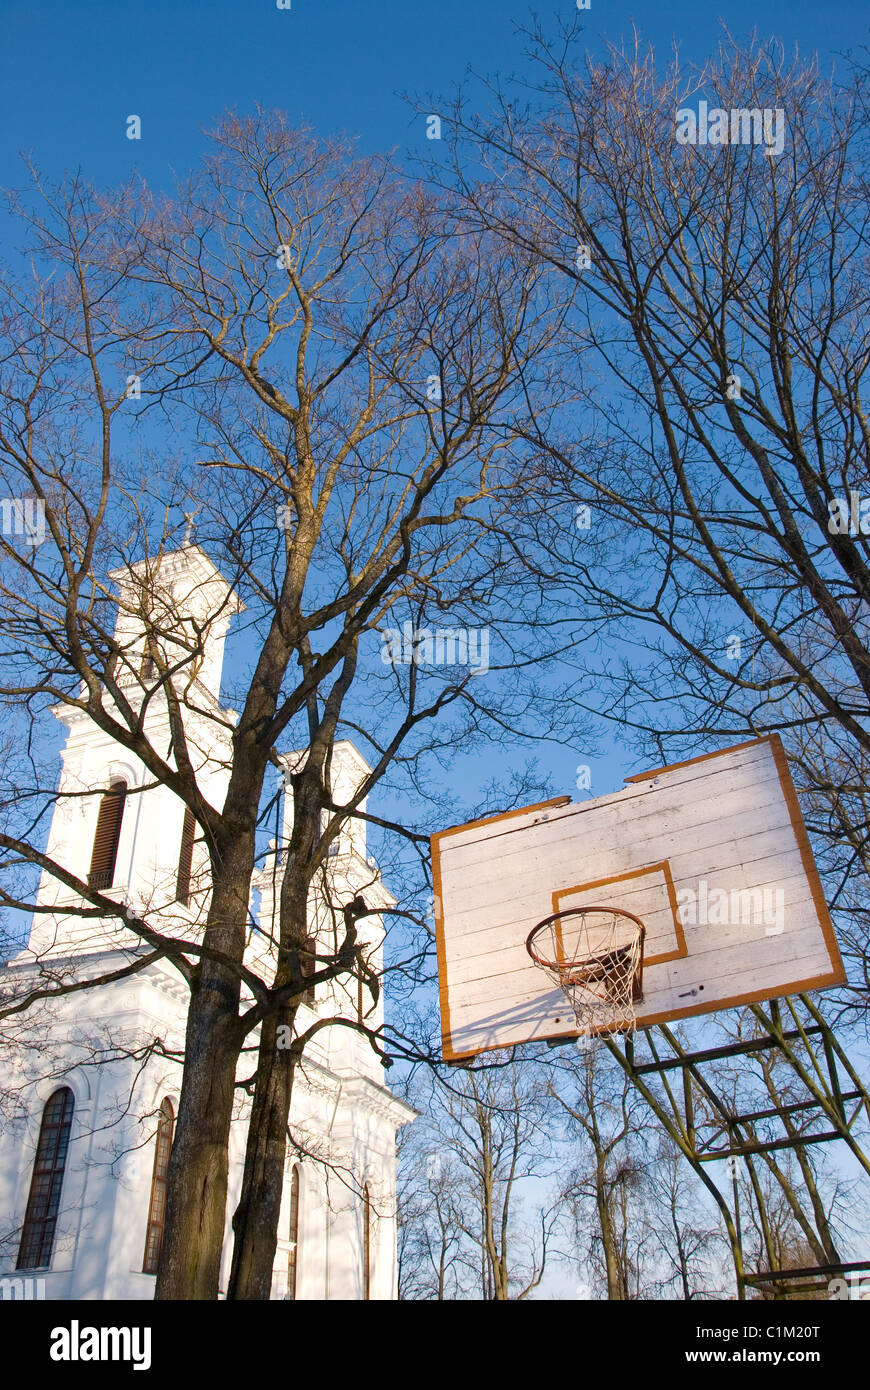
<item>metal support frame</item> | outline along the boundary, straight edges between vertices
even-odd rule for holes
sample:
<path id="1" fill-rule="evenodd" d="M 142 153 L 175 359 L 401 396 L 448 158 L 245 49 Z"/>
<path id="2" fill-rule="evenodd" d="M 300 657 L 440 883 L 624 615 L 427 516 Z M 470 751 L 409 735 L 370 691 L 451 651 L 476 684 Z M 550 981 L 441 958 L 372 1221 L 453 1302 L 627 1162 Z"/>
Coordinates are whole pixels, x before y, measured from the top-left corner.
<path id="1" fill-rule="evenodd" d="M 642 1036 L 654 1060 L 637 1063 L 634 1036 L 627 1034 L 621 1049 L 612 1036 L 603 1041 L 693 1168 L 719 1207 L 731 1245 L 738 1299 L 745 1299 L 747 1289 L 767 1288 L 778 1298 L 827 1288 L 824 1277 L 870 1269 L 870 1261 L 832 1261 L 804 1268 L 787 1270 L 773 1268 L 752 1272 L 744 1270 L 737 1170 L 733 1169 L 733 1210 L 705 1168 L 708 1163 L 742 1158 L 757 1199 L 762 1195 L 752 1159 L 781 1149 L 805 1150 L 808 1146 L 840 1140 L 845 1142 L 869 1176 L 870 1158 L 860 1145 L 853 1130 L 863 1109 L 870 1120 L 870 1096 L 813 1000 L 804 995 L 748 1006 L 763 1030 L 758 1037 L 719 1047 L 688 1052 L 665 1024 L 642 1031 Z M 743 1112 L 735 1111 L 704 1067 L 732 1058 L 775 1052 L 786 1062 L 807 1093 L 807 1098 L 779 1107 Z M 777 1122 L 786 1133 L 759 1138 L 755 1124 Z M 789 1011 L 795 1027 L 783 1028 L 781 1004 Z M 674 1088 L 668 1079 L 673 1072 L 681 1073 L 682 1087 Z M 804 1023 L 796 1007 L 798 1000 L 813 1022 Z M 770 1264 L 774 1246 L 764 1233 Z M 661 1084 L 654 1090 L 649 1082 L 654 1076 Z M 661 1053 L 661 1040 L 669 1051 Z"/>
<path id="2" fill-rule="evenodd" d="M 870 1271 L 870 1261 L 851 1261 L 839 1263 L 791 1269 L 787 1271 L 766 1270 L 743 1276 L 746 1285 L 761 1286 L 767 1283 L 773 1284 L 786 1280 L 791 1281 L 797 1279 L 812 1278 L 823 1275 L 833 1276 L 842 1273 L 855 1273 Z M 792 1286 L 791 1292 L 827 1289 L 827 1280 L 820 1280 L 819 1282 Z"/>

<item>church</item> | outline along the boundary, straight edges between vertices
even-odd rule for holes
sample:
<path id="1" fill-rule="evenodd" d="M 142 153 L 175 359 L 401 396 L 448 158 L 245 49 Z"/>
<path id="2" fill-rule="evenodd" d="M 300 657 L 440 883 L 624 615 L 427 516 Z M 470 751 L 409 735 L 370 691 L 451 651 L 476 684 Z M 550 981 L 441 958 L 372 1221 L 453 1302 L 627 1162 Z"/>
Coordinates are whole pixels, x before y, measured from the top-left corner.
<path id="1" fill-rule="evenodd" d="M 165 958 L 136 966 L 151 951 L 118 922 L 69 912 L 79 898 L 46 870 L 39 883 L 27 946 L 0 967 L 0 998 L 92 979 L 104 982 L 35 1003 L 19 1016 L 0 1057 L 0 1298 L 36 1296 L 51 1300 L 135 1300 L 152 1298 L 163 1233 L 166 1176 L 178 1103 L 187 1001 L 187 984 Z M 340 1023 L 317 1030 L 296 1073 L 272 1299 L 388 1300 L 397 1297 L 396 1134 L 416 1113 L 385 1086 L 382 1063 L 364 1035 Z M 160 931 L 194 941 L 209 898 L 207 855 L 189 810 L 131 754 L 71 705 L 53 708 L 66 733 L 45 854 L 133 910 Z M 147 585 L 166 613 L 208 635 L 194 673 L 185 672 L 184 727 L 202 792 L 218 807 L 227 788 L 233 713 L 220 703 L 224 645 L 232 616 L 242 608 L 220 573 L 197 544 L 182 549 L 112 574 L 120 598 L 114 636 L 129 659 L 118 679 L 128 701 L 144 701 L 156 675 L 137 612 L 137 595 Z M 310 941 L 333 940 L 343 905 L 360 893 L 374 912 L 359 923 L 368 965 L 377 973 L 382 965 L 383 911 L 396 904 L 367 853 L 364 820 L 348 822 L 309 901 Z M 292 827 L 292 798 L 280 797 L 274 834 L 252 884 L 246 964 L 268 979 L 274 958 L 272 929 L 283 871 L 282 850 Z M 295 1022 L 299 1032 L 326 1018 L 381 1024 L 383 1005 L 350 979 L 308 990 Z M 231 1219 L 240 1191 L 249 1096 L 239 1088 L 233 1128 L 220 1296 L 226 1292 L 232 1249 Z M 332 798 L 344 805 L 370 770 L 357 747 L 345 740 L 334 747 Z M 155 748 L 171 746 L 169 711 L 163 695 L 147 699 L 145 726 Z M 249 1076 L 258 1037 L 251 1034 L 237 1076 Z M 279 759 L 288 774 L 303 754 L 290 751 Z"/>

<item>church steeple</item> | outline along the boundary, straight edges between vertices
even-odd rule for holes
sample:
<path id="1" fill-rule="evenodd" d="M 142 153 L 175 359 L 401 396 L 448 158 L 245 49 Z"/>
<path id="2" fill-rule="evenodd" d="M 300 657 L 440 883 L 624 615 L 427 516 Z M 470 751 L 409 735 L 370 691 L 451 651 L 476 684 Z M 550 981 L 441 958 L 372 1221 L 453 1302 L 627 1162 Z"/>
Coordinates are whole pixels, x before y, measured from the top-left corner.
<path id="1" fill-rule="evenodd" d="M 142 762 L 75 708 L 60 704 L 53 711 L 69 730 L 46 852 L 49 857 L 113 898 L 151 915 L 155 925 L 176 932 L 199 921 L 208 895 L 204 866 L 207 856 L 181 801 L 165 786 L 156 784 Z M 171 762 L 173 758 L 168 706 L 160 687 L 160 670 L 168 670 L 180 701 L 189 754 L 202 792 L 213 805 L 222 805 L 229 777 L 230 711 L 220 710 L 219 699 L 224 646 L 231 618 L 243 606 L 202 548 L 190 543 L 184 548 L 110 573 L 120 592 L 114 634 L 120 653 L 114 675 L 130 704 L 149 698 L 144 725 L 152 746 Z M 132 944 L 132 938 L 115 922 L 97 922 L 64 912 L 76 899 L 72 892 L 44 872 L 36 901 L 53 912 L 35 912 L 29 950 L 36 953 L 108 949 Z"/>
<path id="2" fill-rule="evenodd" d="M 10 978 L 40 988 L 50 978 L 103 980 L 96 989 L 62 995 L 32 1020 L 35 1045 L 0 1059 L 0 1088 L 25 1099 L 0 1132 L 0 1228 L 22 1233 L 19 1241 L 0 1240 L 0 1277 L 37 1267 L 48 1300 L 140 1300 L 154 1297 L 154 1274 L 163 1228 L 166 1167 L 182 1085 L 187 993 L 170 961 L 156 958 L 129 976 L 120 970 L 139 943 L 120 918 L 82 918 L 71 913 L 75 896 L 46 873 L 39 887 L 29 949 L 7 964 Z M 313 888 L 308 912 L 312 955 L 333 953 L 344 904 L 362 895 L 370 912 L 358 925 L 367 971 L 320 983 L 298 1011 L 297 1031 L 323 1024 L 306 1046 L 305 1064 L 297 1068 L 290 1121 L 293 1135 L 305 1136 L 306 1156 L 287 1162 L 271 1297 L 338 1300 L 394 1298 L 396 1265 L 395 1134 L 415 1113 L 386 1090 L 380 1058 L 354 1022 L 375 1030 L 383 1025 L 383 997 L 369 986 L 382 972 L 383 923 L 380 914 L 396 904 L 366 853 L 364 821 L 346 825 Z M 69 730 L 46 854 L 117 902 L 130 904 L 155 928 L 192 940 L 202 925 L 208 897 L 208 857 L 199 831 L 191 832 L 182 802 L 81 710 L 63 704 L 54 711 Z M 218 705 L 223 647 L 230 616 L 240 607 L 219 572 L 190 538 L 183 550 L 117 571 L 119 667 L 114 674 L 134 710 L 150 686 L 140 670 L 149 636 L 163 642 L 170 664 L 197 640 L 200 665 L 182 659 L 175 682 L 200 791 L 216 807 L 225 801 L 231 759 L 232 715 Z M 347 805 L 370 769 L 355 748 L 345 741 L 334 749 L 330 790 L 336 805 Z M 240 1191 L 251 1100 L 241 1087 L 229 1145 L 229 1190 Z M 171 760 L 169 715 L 158 682 L 150 690 L 144 723 L 153 749 Z M 274 948 L 268 910 L 247 962 L 272 977 Z M 272 862 L 259 885 L 267 908 L 279 890 L 283 867 Z M 61 1158 L 46 1169 L 41 1135 L 50 1129 Z M 229 1279 L 233 1249 L 227 1240 L 222 1255 L 222 1288 Z M 289 773 L 306 754 L 304 750 L 281 759 Z M 286 807 L 283 838 L 292 830 L 292 807 Z M 249 1057 L 243 1056 L 238 1080 L 249 1074 Z M 29 1199 L 42 1192 L 41 1208 Z"/>
<path id="3" fill-rule="evenodd" d="M 160 660 L 177 672 L 176 685 L 187 686 L 192 679 L 216 701 L 219 695 L 224 645 L 231 617 L 244 607 L 213 563 L 198 545 L 189 543 L 190 521 L 184 547 L 109 573 L 119 588 L 119 608 L 114 637 L 122 653 L 122 681 L 131 686 L 141 679 L 146 686 L 153 685 Z"/>

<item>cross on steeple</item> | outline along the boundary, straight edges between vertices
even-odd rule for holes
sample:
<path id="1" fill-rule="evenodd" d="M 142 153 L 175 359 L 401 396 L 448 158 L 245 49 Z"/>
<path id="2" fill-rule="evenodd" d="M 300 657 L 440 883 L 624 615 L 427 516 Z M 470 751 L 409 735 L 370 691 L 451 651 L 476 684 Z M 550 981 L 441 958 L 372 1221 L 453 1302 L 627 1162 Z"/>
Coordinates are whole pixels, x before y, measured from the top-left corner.
<path id="1" fill-rule="evenodd" d="M 182 544 L 184 548 L 191 543 L 191 537 L 194 527 L 195 518 L 202 506 L 196 508 L 193 512 L 183 512 L 187 524 L 184 537 Z"/>

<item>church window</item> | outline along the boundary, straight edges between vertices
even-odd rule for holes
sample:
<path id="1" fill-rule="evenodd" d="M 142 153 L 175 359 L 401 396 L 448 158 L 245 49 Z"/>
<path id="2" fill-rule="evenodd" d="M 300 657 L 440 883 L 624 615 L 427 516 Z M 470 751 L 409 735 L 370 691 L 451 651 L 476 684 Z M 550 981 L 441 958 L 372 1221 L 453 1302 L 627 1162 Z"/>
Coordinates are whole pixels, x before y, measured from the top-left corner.
<path id="1" fill-rule="evenodd" d="M 364 954 L 360 962 L 359 973 L 356 978 L 356 1006 L 357 1020 L 359 1024 L 365 1025 L 367 1013 L 373 1002 L 370 986 L 363 972 L 363 968 L 370 969 L 370 964 Z"/>
<path id="2" fill-rule="evenodd" d="M 369 1186 L 365 1184 L 363 1190 L 363 1299 L 368 1301 L 371 1297 L 371 1237 L 372 1215 L 371 1200 Z"/>
<path id="3" fill-rule="evenodd" d="M 115 780 L 103 795 L 100 806 L 92 853 L 88 882 L 90 887 L 100 889 L 111 887 L 114 881 L 116 862 L 128 783 L 122 780 Z"/>
<path id="4" fill-rule="evenodd" d="M 174 1110 L 168 1097 L 161 1104 L 157 1130 L 143 1269 L 143 1273 L 156 1274 L 161 1250 L 165 1224 L 167 1179 L 169 1160 L 172 1146 L 174 1123 Z"/>
<path id="5" fill-rule="evenodd" d="M 196 823 L 194 815 L 189 808 L 185 808 L 184 818 L 177 873 L 176 894 L 177 900 L 186 907 L 190 900 L 191 876 L 194 842 Z"/>
<path id="6" fill-rule="evenodd" d="M 69 1088 L 60 1088 L 53 1093 L 44 1107 L 17 1264 L 18 1269 L 42 1268 L 50 1265 L 74 1108 L 73 1094 Z"/>
<path id="7" fill-rule="evenodd" d="M 287 1293 L 285 1297 L 289 1300 L 295 1300 L 297 1296 L 297 1286 L 299 1266 L 298 1247 L 299 1225 L 300 1177 L 299 1164 L 293 1166 L 291 1179 L 290 1196 L 288 1271 Z"/>
<path id="8" fill-rule="evenodd" d="M 317 969 L 317 963 L 314 958 L 317 948 L 317 940 L 315 936 L 309 936 L 306 940 L 304 951 L 300 961 L 303 979 L 310 977 Z M 316 993 L 316 987 L 311 985 L 306 988 L 303 998 L 305 1003 L 314 1005 Z"/>

